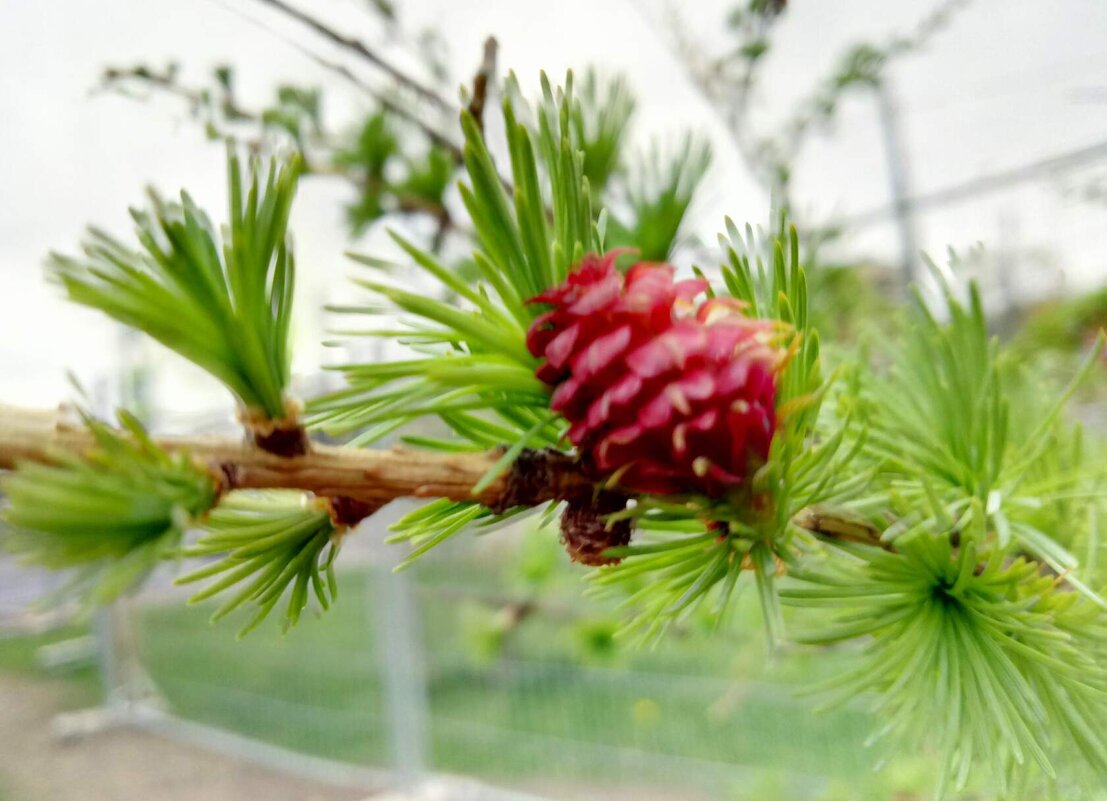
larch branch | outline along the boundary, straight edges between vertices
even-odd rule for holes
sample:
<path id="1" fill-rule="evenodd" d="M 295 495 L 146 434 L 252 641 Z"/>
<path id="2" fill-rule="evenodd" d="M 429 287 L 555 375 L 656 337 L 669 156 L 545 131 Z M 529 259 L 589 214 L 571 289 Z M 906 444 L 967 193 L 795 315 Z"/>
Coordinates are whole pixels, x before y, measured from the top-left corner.
<path id="1" fill-rule="evenodd" d="M 306 454 L 290 457 L 264 452 L 244 438 L 211 435 L 155 437 L 155 442 L 169 453 L 185 453 L 210 469 L 228 489 L 297 489 L 325 497 L 354 501 L 375 508 L 399 497 L 444 498 L 460 501 L 476 501 L 497 511 L 524 505 L 533 506 L 552 500 L 570 500 L 592 491 L 593 485 L 568 455 L 546 452 L 524 453 L 511 470 L 506 471 L 476 495 L 473 489 L 501 457 L 501 452 L 444 454 L 400 448 L 381 450 L 314 444 Z M 52 462 L 60 451 L 80 456 L 95 447 L 94 439 L 83 424 L 62 411 L 33 409 L 0 404 L 0 469 L 13 469 L 21 462 Z M 828 508 L 806 508 L 791 521 L 799 527 L 827 538 L 880 545 L 880 530 L 860 518 Z"/>
<path id="2" fill-rule="evenodd" d="M 155 437 L 158 446 L 172 453 L 185 453 L 211 470 L 230 488 L 253 489 L 298 489 L 329 497 L 339 496 L 376 504 L 403 497 L 447 498 L 454 500 L 473 500 L 495 508 L 510 502 L 513 490 L 510 473 L 505 473 L 476 496 L 472 490 L 501 456 L 496 451 L 467 454 L 443 454 L 399 448 L 380 450 L 313 444 L 309 453 L 288 457 L 265 452 L 243 438 L 211 435 Z M 94 448 L 94 438 L 80 422 L 59 411 L 24 408 L 0 404 L 0 469 L 12 469 L 22 462 L 51 462 L 59 451 L 80 455 Z M 583 486 L 585 480 L 564 469 L 560 478 L 531 493 L 534 505 L 571 493 L 570 485 Z"/>

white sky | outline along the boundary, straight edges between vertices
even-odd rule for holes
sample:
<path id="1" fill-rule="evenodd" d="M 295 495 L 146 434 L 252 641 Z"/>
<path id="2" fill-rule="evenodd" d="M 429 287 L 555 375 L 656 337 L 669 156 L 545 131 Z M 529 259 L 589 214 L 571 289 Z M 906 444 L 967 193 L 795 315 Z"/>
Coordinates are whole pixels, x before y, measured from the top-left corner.
<path id="1" fill-rule="evenodd" d="M 111 369 L 118 347 L 118 333 L 95 315 L 65 304 L 42 278 L 41 264 L 49 249 L 72 250 L 85 224 L 92 222 L 125 234 L 128 209 L 149 182 L 169 193 L 183 186 L 215 211 L 223 207 L 223 156 L 172 101 L 145 104 L 89 93 L 103 65 L 178 60 L 189 77 L 200 81 L 216 62 L 234 62 L 245 101 L 266 101 L 274 84 L 334 82 L 275 33 L 297 30 L 250 0 L 0 0 L 0 373 L 0 402 L 51 404 L 67 396 L 66 369 L 89 381 Z M 1107 0 L 976 0 L 925 52 L 903 61 L 893 72 L 916 191 L 927 191 L 1107 139 Z M 470 76 L 488 33 L 499 38 L 501 63 L 533 86 L 540 68 L 554 75 L 590 64 L 626 71 L 640 94 L 638 136 L 697 128 L 716 141 L 715 166 L 697 207 L 696 231 L 711 242 L 724 214 L 757 223 L 766 219 L 767 203 L 734 154 L 715 115 L 691 87 L 658 31 L 665 32 L 668 0 L 412 0 L 398 3 L 408 28 L 436 22 L 449 41 L 448 59 L 458 77 Z M 1044 252 L 1071 286 L 1107 279 L 1107 206 L 1087 204 L 1063 190 L 1073 182 L 1054 178 L 920 217 L 920 247 L 934 254 L 980 242 L 994 251 L 1004 245 Z M 767 69 L 767 91 L 757 99 L 759 125 L 768 126 L 808 92 L 846 44 L 906 29 L 932 6 L 930 1 L 793 0 Z M 872 100 L 861 96 L 848 101 L 835 131 L 813 143 L 796 168 L 800 210 L 814 215 L 865 210 L 888 202 L 888 181 Z M 321 179 L 303 183 L 294 220 L 302 281 L 297 368 L 307 372 L 319 363 L 320 304 L 347 297 L 340 185 Z M 690 28 L 717 44 L 725 1 L 680 3 Z M 358 21 L 367 41 L 378 35 L 358 12 L 361 0 L 318 0 L 303 5 L 336 21 Z M 895 238 L 885 225 L 844 243 L 845 252 L 895 258 Z M 328 121 L 338 126 L 351 121 L 362 101 L 339 85 L 325 97 Z M 188 388 L 206 381 L 184 370 Z M 180 361 L 157 353 L 158 360 L 177 369 Z M 1033 277 L 1024 268 L 1018 279 L 1030 287 Z M 1007 241 L 998 239 L 1004 216 Z"/>

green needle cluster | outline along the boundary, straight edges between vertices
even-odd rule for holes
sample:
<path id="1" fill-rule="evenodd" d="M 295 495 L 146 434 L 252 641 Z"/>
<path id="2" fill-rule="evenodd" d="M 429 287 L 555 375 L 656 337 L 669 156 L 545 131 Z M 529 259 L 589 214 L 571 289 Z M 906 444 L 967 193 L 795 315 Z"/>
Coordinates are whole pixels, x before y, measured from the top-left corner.
<path id="1" fill-rule="evenodd" d="M 218 501 L 213 476 L 183 455 L 169 456 L 152 442 L 135 419 L 121 413 L 122 432 L 86 416 L 86 423 L 95 440 L 95 447 L 81 457 L 59 452 L 51 465 L 27 463 L 0 478 L 0 489 L 9 501 L 4 520 L 12 527 L 8 546 L 28 563 L 53 569 L 72 568 L 75 573 L 68 589 L 82 594 L 92 603 L 106 603 L 134 586 L 163 559 L 178 556 L 182 533 Z"/>
<path id="2" fill-rule="evenodd" d="M 296 268 L 286 228 L 300 170 L 298 158 L 283 166 L 272 164 L 263 177 L 256 162 L 251 164 L 245 187 L 242 167 L 232 148 L 227 159 L 231 220 L 221 236 L 187 193 L 182 192 L 179 203 L 166 202 L 151 191 L 151 210 L 131 209 L 139 248 L 133 248 L 101 230 L 92 227 L 82 245 L 82 258 L 53 254 L 48 268 L 73 302 L 98 309 L 114 319 L 146 333 L 211 374 L 229 388 L 244 411 L 278 421 L 287 415 L 285 394 L 290 376 L 289 330 Z"/>
<path id="3" fill-rule="evenodd" d="M 339 549 L 337 531 L 325 506 L 302 493 L 274 491 L 270 492 L 236 492 L 229 495 L 204 523 L 205 534 L 184 552 L 187 557 L 218 559 L 179 578 L 177 584 L 189 584 L 208 579 L 213 580 L 189 601 L 195 603 L 223 594 L 226 598 L 211 617 L 214 623 L 245 605 L 253 611 L 238 636 L 244 636 L 263 622 L 278 604 L 287 596 L 282 624 L 285 630 L 296 624 L 313 594 L 322 610 L 328 610 L 337 597 L 334 563 Z"/>

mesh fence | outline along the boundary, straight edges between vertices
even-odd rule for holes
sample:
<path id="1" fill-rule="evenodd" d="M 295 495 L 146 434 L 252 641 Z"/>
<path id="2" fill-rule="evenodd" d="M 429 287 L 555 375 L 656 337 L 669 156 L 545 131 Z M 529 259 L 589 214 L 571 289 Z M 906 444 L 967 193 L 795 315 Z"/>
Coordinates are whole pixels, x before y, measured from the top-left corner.
<path id="1" fill-rule="evenodd" d="M 553 532 L 501 532 L 484 538 L 460 537 L 401 574 L 393 574 L 388 550 L 380 546 L 387 520 L 373 520 L 347 542 L 338 605 L 283 637 L 274 622 L 236 642 L 234 623 L 209 625 L 210 606 L 184 604 L 185 595 L 163 580 L 123 607 L 112 643 L 124 692 L 167 710 L 172 719 L 200 723 L 311 757 L 391 771 L 456 774 L 546 798 L 755 799 L 811 797 L 853 784 L 869 773 L 876 756 L 863 745 L 870 721 L 863 711 L 850 708 L 814 715 L 814 702 L 797 697 L 790 684 L 840 669 L 837 654 L 789 653 L 767 665 L 754 598 L 742 599 L 733 628 L 719 633 L 690 620 L 654 649 L 623 648 L 612 640 L 616 618 L 608 607 L 582 594 L 582 574 L 566 565 Z"/>

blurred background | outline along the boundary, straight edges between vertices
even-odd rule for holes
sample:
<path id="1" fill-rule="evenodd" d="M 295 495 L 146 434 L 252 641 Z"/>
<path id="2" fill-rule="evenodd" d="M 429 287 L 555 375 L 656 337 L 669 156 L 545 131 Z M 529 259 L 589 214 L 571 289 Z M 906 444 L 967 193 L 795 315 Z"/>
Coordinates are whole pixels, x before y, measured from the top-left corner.
<path id="1" fill-rule="evenodd" d="M 814 305 L 827 339 L 855 342 L 891 326 L 908 281 L 927 287 L 926 255 L 980 282 L 993 327 L 1048 373 L 1063 372 L 1107 316 L 1107 5 L 1100 0 L 907 0 L 900 3 L 623 0 L 541 2 L 496 0 L 145 0 L 0 0 L 0 321 L 0 401 L 48 407 L 72 397 L 71 373 L 103 412 L 124 401 L 161 431 L 232 431 L 234 420 L 220 389 L 168 353 L 63 300 L 41 275 L 50 250 L 70 251 L 88 223 L 122 236 L 147 184 L 169 194 L 184 186 L 205 209 L 225 207 L 223 139 L 232 137 L 266 151 L 302 151 L 309 165 L 292 219 L 300 268 L 294 368 L 302 397 L 334 382 L 321 365 L 378 352 L 323 346 L 336 322 L 323 307 L 354 302 L 344 250 L 395 255 L 384 229 L 396 226 L 455 261 L 467 255 L 465 217 L 454 186 L 458 86 L 471 87 L 494 35 L 497 74 L 512 70 L 532 98 L 542 69 L 556 82 L 571 68 L 591 112 L 587 140 L 596 197 L 612 210 L 612 235 L 683 268 L 716 266 L 723 219 L 766 226 L 787 206 L 813 260 Z M 653 650 L 632 649 L 615 638 L 615 609 L 582 593 L 582 572 L 567 565 L 554 533 L 527 528 L 452 541 L 398 577 L 383 532 L 404 510 L 389 507 L 345 545 L 343 595 L 336 610 L 285 637 L 268 629 L 236 643 L 231 629 L 208 627 L 209 610 L 185 606 L 168 570 L 139 594 L 85 622 L 35 602 L 58 586 L 56 577 L 0 566 L 0 799 L 264 798 L 903 799 L 924 798 L 931 765 L 926 754 L 890 761 L 864 742 L 872 720 L 864 706 L 819 713 L 789 685 L 837 671 L 842 654 L 794 651 L 767 662 L 753 599 L 743 600 L 726 632 L 693 618 Z M 1080 414 L 1099 426 L 1096 397 L 1084 398 Z M 489 113 L 490 139 L 503 142 Z"/>

